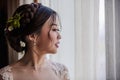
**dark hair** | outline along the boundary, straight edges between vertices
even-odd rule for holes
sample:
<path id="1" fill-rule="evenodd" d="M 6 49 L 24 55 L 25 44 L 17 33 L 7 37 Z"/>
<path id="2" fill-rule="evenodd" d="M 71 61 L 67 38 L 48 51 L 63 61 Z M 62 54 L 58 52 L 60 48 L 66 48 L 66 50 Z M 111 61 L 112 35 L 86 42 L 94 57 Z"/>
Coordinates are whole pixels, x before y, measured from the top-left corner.
<path id="1" fill-rule="evenodd" d="M 6 30 L 6 36 L 12 48 L 16 50 L 18 52 L 20 52 L 26 49 L 26 47 L 21 47 L 20 42 L 21 41 L 25 42 L 26 44 L 25 38 L 26 36 L 31 34 L 33 33 L 37 33 L 39 32 L 40 34 L 41 29 L 44 24 L 48 19 L 50 17 L 52 17 L 53 21 L 54 20 L 57 14 L 55 11 L 47 7 L 42 5 L 43 4 L 37 3 L 34 3 L 30 4 L 25 4 L 21 6 L 18 7 L 14 13 L 12 17 L 15 17 L 16 14 L 20 14 L 20 18 L 19 22 L 20 26 L 15 28 L 14 27 L 12 31 L 9 31 L 8 27 L 9 29 L 9 27 L 14 25 L 8 24 L 7 23 Z"/>

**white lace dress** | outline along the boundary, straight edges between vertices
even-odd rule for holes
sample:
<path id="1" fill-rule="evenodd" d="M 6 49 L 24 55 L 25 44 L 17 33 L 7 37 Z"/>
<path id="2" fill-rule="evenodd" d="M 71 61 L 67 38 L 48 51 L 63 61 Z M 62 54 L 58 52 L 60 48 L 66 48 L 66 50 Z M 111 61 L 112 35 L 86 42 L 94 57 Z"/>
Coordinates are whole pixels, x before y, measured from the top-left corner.
<path id="1" fill-rule="evenodd" d="M 70 80 L 69 75 L 68 77 L 68 72 L 67 68 L 63 65 L 58 63 L 51 63 L 52 68 L 56 75 L 62 80 Z M 8 65 L 9 66 L 3 67 L 5 68 L 0 69 L 0 75 L 2 76 L 2 80 L 13 80 L 12 67 Z"/>

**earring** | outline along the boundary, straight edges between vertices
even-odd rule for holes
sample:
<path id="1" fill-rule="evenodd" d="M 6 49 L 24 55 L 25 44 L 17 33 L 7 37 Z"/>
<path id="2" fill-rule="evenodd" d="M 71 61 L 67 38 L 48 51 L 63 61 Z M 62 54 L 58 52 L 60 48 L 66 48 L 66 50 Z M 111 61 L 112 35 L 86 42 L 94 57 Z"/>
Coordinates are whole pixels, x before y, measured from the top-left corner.
<path id="1" fill-rule="evenodd" d="M 35 41 L 33 45 L 36 46 L 36 42 Z"/>
<path id="2" fill-rule="evenodd" d="M 26 46 L 25 42 L 21 41 L 20 40 L 20 45 L 21 47 L 25 47 Z"/>

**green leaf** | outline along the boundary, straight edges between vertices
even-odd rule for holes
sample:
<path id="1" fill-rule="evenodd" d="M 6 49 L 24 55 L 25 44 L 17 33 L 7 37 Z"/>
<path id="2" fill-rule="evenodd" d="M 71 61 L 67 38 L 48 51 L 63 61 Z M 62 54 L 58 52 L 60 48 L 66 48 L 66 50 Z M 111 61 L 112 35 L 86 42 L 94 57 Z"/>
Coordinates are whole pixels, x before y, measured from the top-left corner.
<path id="1" fill-rule="evenodd" d="M 10 18 L 9 19 L 7 23 L 11 24 L 10 25 L 8 28 L 10 28 L 7 30 L 11 30 L 10 31 L 14 29 L 15 28 L 20 28 L 20 21 L 21 17 L 20 14 L 17 13 L 16 15 Z"/>

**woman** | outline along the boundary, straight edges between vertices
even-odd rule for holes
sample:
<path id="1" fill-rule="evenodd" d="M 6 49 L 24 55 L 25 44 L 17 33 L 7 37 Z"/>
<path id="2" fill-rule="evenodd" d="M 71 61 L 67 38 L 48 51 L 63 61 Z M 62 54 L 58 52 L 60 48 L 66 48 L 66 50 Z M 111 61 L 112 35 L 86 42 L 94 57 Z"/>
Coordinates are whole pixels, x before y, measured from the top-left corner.
<path id="1" fill-rule="evenodd" d="M 23 58 L 19 60 L 15 63 L 7 66 L 1 69 L 0 72 L 0 80 L 69 80 L 67 68 L 63 65 L 58 63 L 52 62 L 46 59 L 45 55 L 48 53 L 49 53 L 53 54 L 57 52 L 57 48 L 59 47 L 59 40 L 61 39 L 61 35 L 59 34 L 60 24 L 59 19 L 57 13 L 53 10 L 39 3 L 33 3 L 31 4 L 26 4 L 19 7 L 18 7 L 13 15 L 8 21 L 7 26 L 5 30 L 7 39 L 8 39 L 9 43 L 13 49 L 14 49 L 18 52 L 25 51 L 25 54 Z"/>

